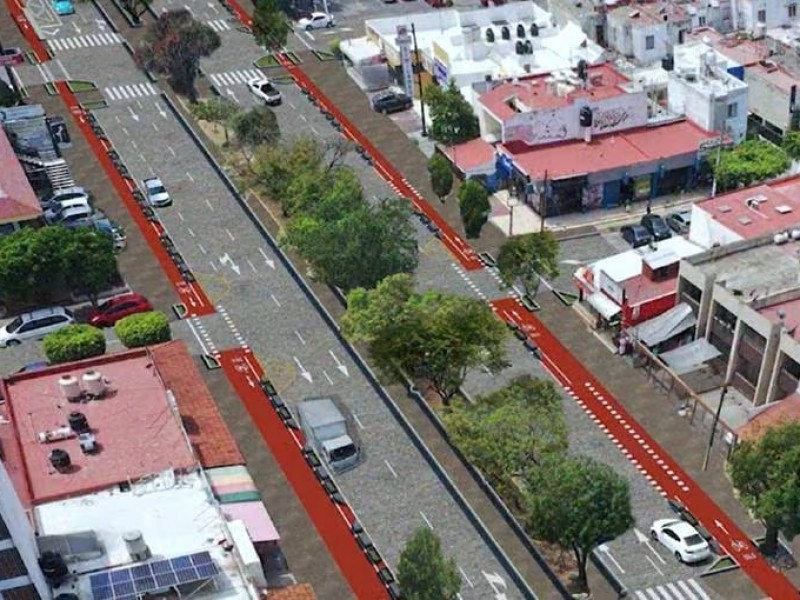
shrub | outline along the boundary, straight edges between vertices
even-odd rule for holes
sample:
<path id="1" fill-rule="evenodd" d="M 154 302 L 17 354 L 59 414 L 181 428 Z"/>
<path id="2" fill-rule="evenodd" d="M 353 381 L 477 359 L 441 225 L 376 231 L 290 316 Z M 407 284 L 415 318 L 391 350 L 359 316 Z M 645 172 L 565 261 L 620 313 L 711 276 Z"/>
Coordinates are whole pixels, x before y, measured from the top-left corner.
<path id="1" fill-rule="evenodd" d="M 76 361 L 104 354 L 106 349 L 106 341 L 103 331 L 88 324 L 72 324 L 46 336 L 43 341 L 43 348 L 48 361 L 52 364 L 58 364 Z"/>
<path id="2" fill-rule="evenodd" d="M 123 345 L 127 348 L 134 348 L 166 342 L 172 338 L 168 319 L 165 314 L 157 310 L 128 316 L 117 322 L 114 328 L 116 334 Z"/>

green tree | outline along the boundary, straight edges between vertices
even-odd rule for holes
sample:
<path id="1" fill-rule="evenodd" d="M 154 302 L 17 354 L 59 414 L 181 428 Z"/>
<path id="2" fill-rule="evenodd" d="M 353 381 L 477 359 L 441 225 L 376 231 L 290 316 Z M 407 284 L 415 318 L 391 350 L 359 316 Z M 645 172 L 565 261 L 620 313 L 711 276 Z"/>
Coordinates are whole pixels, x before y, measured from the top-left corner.
<path id="1" fill-rule="evenodd" d="M 252 23 L 253 33 L 258 44 L 271 51 L 281 51 L 284 47 L 291 27 L 282 11 L 278 0 L 256 0 Z"/>
<path id="2" fill-rule="evenodd" d="M 433 84 L 426 86 L 425 91 L 426 101 L 432 122 L 431 137 L 435 140 L 446 145 L 456 145 L 477 138 L 480 133 L 479 123 L 470 104 L 463 96 L 452 80 L 448 86 L 443 88 Z"/>
<path id="3" fill-rule="evenodd" d="M 43 349 L 48 361 L 52 364 L 58 364 L 77 361 L 104 354 L 106 349 L 106 340 L 103 331 L 87 324 L 72 324 L 46 336 L 43 341 Z"/>
<path id="4" fill-rule="evenodd" d="M 21 97 L 13 87 L 2 80 L 0 80 L 0 107 L 13 107 L 21 104 Z"/>
<path id="5" fill-rule="evenodd" d="M 208 25 L 196 21 L 188 10 L 182 9 L 161 13 L 157 21 L 147 29 L 142 46 L 136 52 L 136 58 L 140 65 L 150 71 L 168 76 L 168 82 L 176 93 L 186 96 L 192 103 L 197 101 L 197 92 L 194 85 L 198 72 L 200 58 L 209 56 L 222 45 L 219 35 Z"/>
<path id="6" fill-rule="evenodd" d="M 800 159 L 800 131 L 788 131 L 784 136 L 782 146 L 783 150 L 787 153 L 790 158 L 795 160 Z"/>
<path id="7" fill-rule="evenodd" d="M 86 228 L 70 229 L 66 245 L 62 248 L 63 264 L 63 271 L 66 283 L 73 292 L 82 294 L 88 297 L 94 307 L 97 303 L 97 297 L 99 293 L 109 288 L 118 277 L 117 261 L 111 237 L 92 229 Z"/>
<path id="8" fill-rule="evenodd" d="M 631 509 L 630 493 L 628 482 L 608 466 L 587 457 L 570 457 L 549 455 L 535 468 L 529 469 L 525 477 L 526 505 L 525 523 L 533 538 L 559 545 L 563 550 L 573 552 L 578 568 L 576 584 L 580 591 L 588 590 L 586 567 L 588 557 L 599 544 L 622 535 L 633 526 L 634 520 Z"/>
<path id="9" fill-rule="evenodd" d="M 316 140 L 304 137 L 295 140 L 292 144 L 283 144 L 262 146 L 256 153 L 254 161 L 254 170 L 258 182 L 271 199 L 282 202 L 296 176 L 301 173 L 317 173 L 325 159 L 324 150 Z M 291 214 L 283 206 L 285 217 Z"/>
<path id="10" fill-rule="evenodd" d="M 127 316 L 117 322 L 114 327 L 115 334 L 126 348 L 133 348 L 157 344 L 169 341 L 172 337 L 168 319 L 165 314 L 159 311 L 152 311 Z"/>
<path id="11" fill-rule="evenodd" d="M 197 102 L 191 106 L 192 112 L 196 118 L 214 124 L 215 130 L 218 125 L 222 126 L 224 133 L 226 146 L 229 142 L 229 128 L 234 118 L 240 113 L 241 109 L 234 103 L 226 98 L 216 96 L 206 100 Z"/>
<path id="12" fill-rule="evenodd" d="M 744 504 L 766 526 L 766 536 L 761 549 L 768 554 L 774 553 L 778 546 L 778 535 L 781 531 L 788 539 L 792 539 L 800 530 L 800 421 L 787 421 L 775 427 L 767 429 L 759 439 L 745 440 L 734 451 L 729 464 L 732 483 L 739 492 Z"/>
<path id="13" fill-rule="evenodd" d="M 438 536 L 427 527 L 420 527 L 408 541 L 400 556 L 397 575 L 404 600 L 455 600 L 461 588 L 461 580 L 456 563 L 452 558 L 448 559 L 444 556 Z"/>
<path id="14" fill-rule="evenodd" d="M 507 328 L 493 313 L 490 307 L 479 300 L 432 291 L 417 293 L 413 291 L 413 280 L 409 274 L 391 275 L 381 281 L 374 290 L 356 289 L 348 294 L 348 308 L 342 322 L 344 334 L 356 342 L 365 342 L 377 366 L 389 377 L 396 376 L 396 367 L 400 368 L 412 378 L 425 380 L 447 406 L 471 370 L 483 367 L 495 374 L 507 366 L 506 357 Z"/>
<path id="15" fill-rule="evenodd" d="M 373 205 L 364 202 L 333 219 L 301 215 L 292 219 L 284 232 L 283 242 L 294 249 L 311 265 L 318 280 L 346 291 L 356 288 L 372 288 L 389 275 L 413 271 L 417 264 L 417 245 L 410 219 L 411 215 L 407 204 L 396 199 L 384 199 Z"/>
<path id="16" fill-rule="evenodd" d="M 436 153 L 430 159 L 428 163 L 428 171 L 430 176 L 432 189 L 441 202 L 444 202 L 444 198 L 451 192 L 453 185 L 453 173 L 448 160 L 442 154 Z"/>
<path id="17" fill-rule="evenodd" d="M 508 287 L 518 282 L 522 284 L 525 294 L 536 294 L 542 277 L 551 278 L 557 277 L 559 273 L 558 260 L 559 245 L 552 233 L 546 231 L 538 233 L 532 233 L 510 238 L 501 246 L 497 261 L 498 270 L 503 281 Z"/>
<path id="18" fill-rule="evenodd" d="M 568 447 L 567 428 L 564 416 L 562 398 L 551 381 L 536 379 L 526 375 L 514 379 L 505 387 L 477 400 L 474 404 L 465 402 L 454 403 L 452 409 L 443 414 L 448 432 L 457 446 L 471 463 L 479 469 L 490 482 L 507 486 L 511 483 L 512 478 L 521 476 L 532 465 L 540 463 L 543 458 L 551 454 L 564 452 Z"/>
<path id="19" fill-rule="evenodd" d="M 254 149 L 260 145 L 276 143 L 281 136 L 277 119 L 273 111 L 268 106 L 257 106 L 239 113 L 232 119 L 232 127 L 238 144 L 249 164 L 252 160 Z"/>
<path id="20" fill-rule="evenodd" d="M 467 180 L 459 189 L 458 194 L 461 216 L 467 238 L 475 238 L 479 237 L 483 225 L 487 222 L 491 209 L 488 192 L 485 187 L 475 180 Z"/>
<path id="21" fill-rule="evenodd" d="M 62 227 L 48 227 L 43 229 L 25 228 L 5 236 L 0 236 L 0 278 L 4 299 L 25 302 L 46 302 L 54 299 L 62 290 L 63 257 L 60 249 L 66 245 L 69 231 Z"/>
<path id="22" fill-rule="evenodd" d="M 769 142 L 757 139 L 747 140 L 732 149 L 722 150 L 718 165 L 715 159 L 709 159 L 711 168 L 717 180 L 717 185 L 723 189 L 731 189 L 741 186 L 746 186 L 778 176 L 785 172 L 789 167 L 790 161 L 789 157 L 783 149 Z"/>

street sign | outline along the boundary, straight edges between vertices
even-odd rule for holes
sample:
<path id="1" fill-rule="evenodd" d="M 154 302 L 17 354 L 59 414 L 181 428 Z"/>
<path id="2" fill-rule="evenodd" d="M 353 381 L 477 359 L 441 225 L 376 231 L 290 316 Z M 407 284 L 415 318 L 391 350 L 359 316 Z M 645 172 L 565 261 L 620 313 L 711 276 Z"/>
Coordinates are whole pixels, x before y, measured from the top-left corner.
<path id="1" fill-rule="evenodd" d="M 413 98 L 413 70 L 411 56 L 411 52 L 412 38 L 405 25 L 398 25 L 396 29 L 397 33 L 396 42 L 400 52 L 401 65 L 403 74 L 403 81 L 405 94 L 410 98 Z"/>

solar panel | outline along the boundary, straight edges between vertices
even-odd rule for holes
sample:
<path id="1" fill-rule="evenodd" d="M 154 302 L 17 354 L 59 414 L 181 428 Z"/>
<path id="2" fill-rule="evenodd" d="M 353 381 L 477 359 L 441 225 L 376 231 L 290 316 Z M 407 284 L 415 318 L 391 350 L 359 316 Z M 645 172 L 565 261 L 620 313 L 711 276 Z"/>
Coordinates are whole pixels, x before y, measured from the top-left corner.
<path id="1" fill-rule="evenodd" d="M 193 554 L 176 557 L 171 559 L 136 565 L 129 568 L 119 569 L 90 575 L 93 600 L 133 600 L 145 593 L 212 578 L 219 572 L 208 551 Z"/>

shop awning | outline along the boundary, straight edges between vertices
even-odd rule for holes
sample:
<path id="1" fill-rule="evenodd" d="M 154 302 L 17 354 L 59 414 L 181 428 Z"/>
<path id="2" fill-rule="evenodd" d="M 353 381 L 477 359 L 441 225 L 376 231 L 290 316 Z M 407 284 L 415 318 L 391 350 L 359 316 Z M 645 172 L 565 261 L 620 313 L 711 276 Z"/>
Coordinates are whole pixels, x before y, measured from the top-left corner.
<path id="1" fill-rule="evenodd" d="M 685 303 L 679 303 L 678 305 L 655 317 L 628 329 L 627 333 L 631 338 L 636 339 L 648 347 L 653 347 L 669 339 L 686 331 L 695 325 L 696 318 L 689 305 Z"/>
<path id="2" fill-rule="evenodd" d="M 587 301 L 604 319 L 609 320 L 621 312 L 621 308 L 613 301 L 601 292 L 596 292 L 587 297 Z"/>
<path id="3" fill-rule="evenodd" d="M 701 368 L 704 364 L 713 359 L 721 356 L 721 352 L 704 338 L 701 338 L 690 343 L 659 355 L 659 358 L 665 362 L 670 369 L 678 375 L 686 374 Z"/>
<path id="4" fill-rule="evenodd" d="M 244 522 L 250 537 L 253 542 L 260 542 L 279 541 L 280 537 L 267 511 L 262 502 L 245 502 L 226 504 L 221 505 L 222 511 L 228 521 L 234 521 L 239 520 Z"/>

